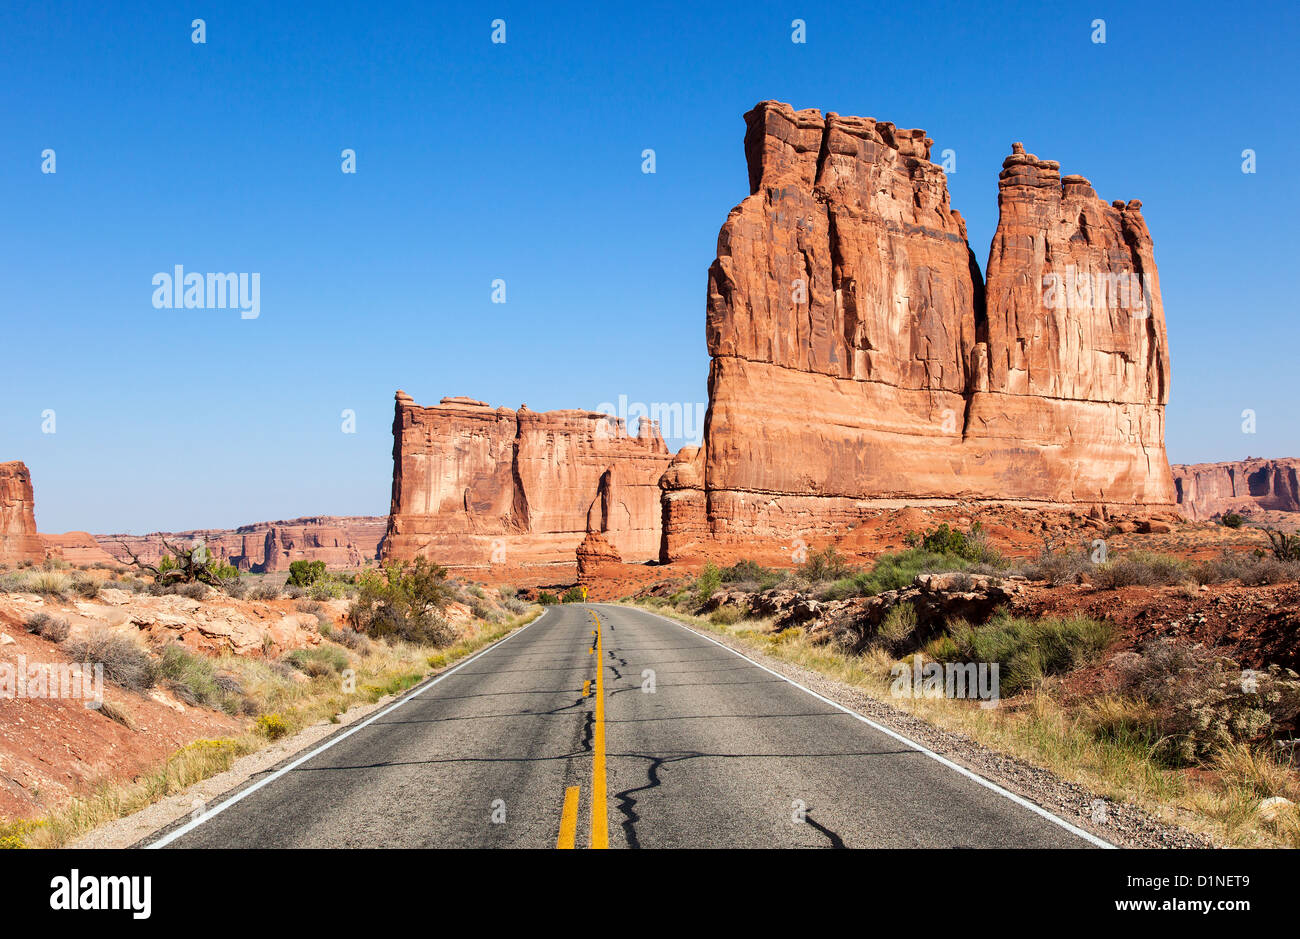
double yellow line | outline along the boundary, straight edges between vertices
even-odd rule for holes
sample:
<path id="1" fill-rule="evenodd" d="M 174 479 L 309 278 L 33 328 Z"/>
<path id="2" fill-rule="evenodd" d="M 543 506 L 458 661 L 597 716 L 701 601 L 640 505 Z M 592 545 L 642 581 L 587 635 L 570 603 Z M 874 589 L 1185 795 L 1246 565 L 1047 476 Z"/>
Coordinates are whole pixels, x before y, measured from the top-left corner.
<path id="1" fill-rule="evenodd" d="M 603 639 L 599 615 L 591 611 L 595 621 L 595 643 L 591 651 L 596 656 L 595 705 L 593 736 L 593 790 L 589 847 L 595 849 L 608 849 L 607 788 L 605 729 L 605 698 L 603 688 Z M 580 786 L 566 788 L 556 848 L 571 849 L 575 847 Z M 584 683 L 583 696 L 588 696 L 590 680 Z"/>

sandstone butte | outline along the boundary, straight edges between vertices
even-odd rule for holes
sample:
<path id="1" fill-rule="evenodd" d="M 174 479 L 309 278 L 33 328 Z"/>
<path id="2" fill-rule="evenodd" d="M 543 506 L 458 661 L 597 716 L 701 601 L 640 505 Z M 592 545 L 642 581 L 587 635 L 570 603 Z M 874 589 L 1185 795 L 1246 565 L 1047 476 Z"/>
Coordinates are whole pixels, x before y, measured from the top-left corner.
<path id="1" fill-rule="evenodd" d="M 999 176 L 999 219 L 983 283 L 960 213 L 950 207 L 944 170 L 929 160 L 931 141 L 922 131 L 767 101 L 745 114 L 750 195 L 733 209 L 722 228 L 708 281 L 706 341 L 711 358 L 708 409 L 702 446 L 681 451 L 663 477 L 664 561 L 688 555 L 707 545 L 790 539 L 845 530 L 869 507 L 960 499 L 1090 511 L 1172 515 L 1177 499 L 1164 447 L 1164 414 L 1169 385 L 1169 355 L 1151 237 L 1136 201 L 1104 203 L 1083 176 L 1060 176 L 1060 165 L 1014 147 Z M 1066 290 L 1057 303 L 1046 302 L 1049 274 L 1065 283 L 1138 284 L 1133 297 Z"/>
<path id="2" fill-rule="evenodd" d="M 0 564 L 15 565 L 23 561 L 40 561 L 44 559 L 44 547 L 36 528 L 34 512 L 34 496 L 30 473 L 22 462 L 13 461 L 0 463 Z"/>
<path id="3" fill-rule="evenodd" d="M 588 532 L 599 532 L 625 561 L 644 561 L 658 557 L 662 535 L 659 480 L 671 458 L 656 422 L 641 420 L 635 436 L 628 436 L 624 420 L 585 410 L 530 411 L 524 404 L 517 411 L 462 397 L 446 397 L 436 406 L 420 406 L 400 390 L 395 401 L 392 498 L 383 557 L 402 560 L 425 554 L 441 563 L 459 566 L 530 563 L 574 563 L 576 550 Z"/>
<path id="4" fill-rule="evenodd" d="M 130 561 L 123 542 L 146 563 L 156 563 L 165 551 L 162 541 L 189 546 L 197 542 L 204 542 L 218 559 L 243 571 L 258 573 L 287 570 L 294 560 L 321 561 L 331 570 L 355 569 L 378 559 L 387 521 L 386 517 L 362 516 L 346 517 L 315 516 L 250 524 L 232 530 L 208 529 L 141 535 L 95 535 L 95 541 L 115 559 L 124 563 Z"/>
<path id="5" fill-rule="evenodd" d="M 599 531 L 589 531 L 576 550 L 578 578 L 580 583 L 586 583 L 601 575 L 603 566 L 610 564 L 617 565 L 622 563 L 621 556 Z"/>
<path id="6" fill-rule="evenodd" d="M 1249 457 L 1242 461 L 1173 466 L 1172 470 L 1180 511 L 1190 519 L 1201 520 L 1234 512 L 1245 514 L 1263 511 L 1300 512 L 1300 458 L 1266 459 Z"/>

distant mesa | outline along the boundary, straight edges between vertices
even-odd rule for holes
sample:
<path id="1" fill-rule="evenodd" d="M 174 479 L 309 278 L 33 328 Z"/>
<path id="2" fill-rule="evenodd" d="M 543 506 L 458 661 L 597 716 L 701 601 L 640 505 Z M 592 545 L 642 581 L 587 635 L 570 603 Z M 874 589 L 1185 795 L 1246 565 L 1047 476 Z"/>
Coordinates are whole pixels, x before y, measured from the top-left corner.
<path id="1" fill-rule="evenodd" d="M 1180 510 L 1190 519 L 1199 520 L 1235 513 L 1248 515 L 1263 512 L 1300 512 L 1300 459 L 1292 458 L 1272 459 L 1248 458 L 1241 461 L 1172 466 L 1172 471 Z"/>
<path id="2" fill-rule="evenodd" d="M 576 550 L 589 531 L 600 532 L 623 558 L 642 561 L 657 558 L 662 534 L 658 481 L 672 457 L 655 422 L 642 419 L 634 436 L 628 435 L 624 421 L 601 412 L 574 409 L 534 412 L 521 405 L 518 411 L 463 397 L 444 397 L 438 405 L 423 407 L 399 390 L 395 400 L 392 499 L 383 557 L 402 561 L 422 554 L 451 565 L 526 564 L 573 564 Z"/>

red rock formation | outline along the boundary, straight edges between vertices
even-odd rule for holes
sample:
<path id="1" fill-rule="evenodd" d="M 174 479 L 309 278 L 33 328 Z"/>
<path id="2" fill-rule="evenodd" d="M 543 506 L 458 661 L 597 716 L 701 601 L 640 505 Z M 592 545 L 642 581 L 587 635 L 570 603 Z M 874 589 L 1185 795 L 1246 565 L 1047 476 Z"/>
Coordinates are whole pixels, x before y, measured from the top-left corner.
<path id="1" fill-rule="evenodd" d="M 1235 512 L 1247 515 L 1264 511 L 1300 512 L 1300 458 L 1265 459 L 1249 457 L 1242 461 L 1188 465 L 1173 465 L 1172 470 L 1179 508 L 1189 519 L 1200 520 Z"/>
<path id="2" fill-rule="evenodd" d="M 142 535 L 98 535 L 94 537 L 113 558 L 124 561 L 128 558 L 123 542 L 144 561 L 155 564 L 164 552 L 163 540 L 188 545 L 201 541 L 220 559 L 244 571 L 259 572 L 286 570 L 295 560 L 324 561 L 328 569 L 353 569 L 377 560 L 387 521 L 385 517 L 347 517 L 320 516 L 251 524 L 232 530 L 200 530 Z"/>
<path id="3" fill-rule="evenodd" d="M 614 548 L 599 531 L 589 531 L 576 551 L 576 557 L 579 581 L 584 582 L 598 575 L 604 565 L 621 565 L 622 559 Z"/>
<path id="4" fill-rule="evenodd" d="M 59 559 L 73 565 L 111 564 L 115 565 L 119 562 L 114 556 L 105 551 L 92 535 L 86 532 L 74 531 L 61 534 L 40 533 L 41 538 L 46 556 Z"/>
<path id="5" fill-rule="evenodd" d="M 29 471 L 21 461 L 0 463 L 0 564 L 13 565 L 23 561 L 40 561 L 44 559 L 44 547 L 37 532 L 34 514 L 34 494 Z"/>
<path id="6" fill-rule="evenodd" d="M 657 481 L 671 457 L 654 421 L 642 420 L 635 438 L 627 435 L 623 420 L 597 412 L 564 410 L 536 413 L 523 406 L 517 411 L 464 398 L 444 398 L 438 406 L 421 407 L 400 390 L 396 396 L 394 428 L 394 472 L 391 509 L 384 556 L 403 560 L 422 554 L 448 565 L 551 562 L 572 563 L 575 550 L 587 531 L 601 531 L 624 557 L 644 560 L 658 555 L 661 514 Z"/>
<path id="7" fill-rule="evenodd" d="M 929 160 L 930 140 L 919 130 L 764 101 L 745 116 L 751 195 L 731 212 L 718 237 L 718 256 L 709 273 L 707 343 L 712 358 L 704 446 L 683 452 L 663 478 L 664 560 L 677 558 L 711 542 L 789 539 L 851 526 L 867 505 L 955 499 L 1171 511 L 1174 494 L 1163 445 L 1163 412 L 1169 380 L 1164 324 L 1149 235 L 1136 204 L 1105 206 L 1081 177 L 1059 178 L 1058 166 L 1014 149 L 1000 179 L 1001 218 L 991 251 L 988 299 L 959 214 L 950 208 L 944 172 Z M 1073 293 L 1049 309 L 1044 278 L 1081 273 L 1107 284 L 1140 285 L 1141 311 L 1081 303 Z"/>

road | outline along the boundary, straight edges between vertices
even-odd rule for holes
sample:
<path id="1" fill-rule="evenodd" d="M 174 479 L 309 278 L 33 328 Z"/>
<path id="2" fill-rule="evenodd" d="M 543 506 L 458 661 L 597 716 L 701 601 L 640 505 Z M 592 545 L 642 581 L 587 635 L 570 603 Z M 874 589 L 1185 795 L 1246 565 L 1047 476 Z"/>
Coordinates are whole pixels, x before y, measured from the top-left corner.
<path id="1" fill-rule="evenodd" d="M 551 606 L 540 619 L 383 711 L 217 801 L 206 814 L 153 840 L 158 847 L 568 847 L 718 848 L 1091 847 L 1082 833 L 967 775 L 689 629 L 645 611 L 600 604 Z"/>

